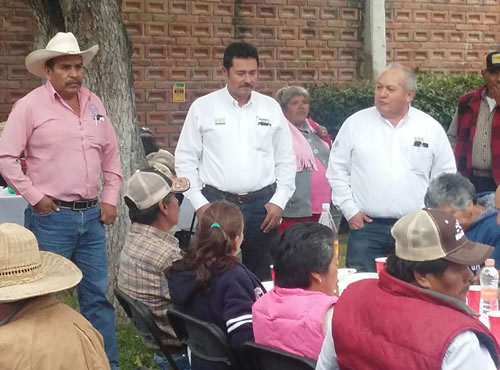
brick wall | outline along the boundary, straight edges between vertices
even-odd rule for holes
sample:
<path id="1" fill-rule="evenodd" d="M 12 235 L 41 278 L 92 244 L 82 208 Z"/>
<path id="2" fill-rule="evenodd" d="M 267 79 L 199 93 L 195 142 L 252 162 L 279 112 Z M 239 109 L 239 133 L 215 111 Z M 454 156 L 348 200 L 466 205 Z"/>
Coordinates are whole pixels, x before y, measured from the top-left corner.
<path id="1" fill-rule="evenodd" d="M 484 55 L 490 50 L 500 50 L 500 0 L 398 0 L 386 0 L 386 17 L 387 55 L 388 61 L 398 61 L 423 71 L 430 71 L 443 74 L 452 73 L 475 72 L 481 69 L 484 61 Z"/>
<path id="2" fill-rule="evenodd" d="M 199 1 L 123 0 L 122 7 L 123 18 L 130 38 L 134 45 L 134 72 L 139 121 L 155 127 L 158 136 L 166 138 L 168 148 L 175 145 L 190 103 L 197 97 L 223 86 L 221 63 L 224 47 L 236 38 L 243 38 L 252 42 L 258 47 L 261 61 L 259 91 L 270 94 L 288 83 L 303 84 L 316 81 L 333 82 L 337 81 L 350 82 L 356 80 L 356 59 L 361 46 L 359 35 L 361 23 L 361 1 L 293 0 L 243 1 L 238 6 L 236 1 Z M 172 84 L 177 81 L 186 83 L 186 104 L 172 103 Z"/>
<path id="3" fill-rule="evenodd" d="M 222 86 L 221 61 L 224 47 L 236 38 L 243 38 L 258 46 L 261 60 L 259 91 L 270 94 L 286 84 L 304 84 L 314 82 L 338 83 L 347 84 L 359 79 L 359 65 L 363 58 L 361 37 L 364 0 L 122 0 L 122 16 L 134 48 L 133 66 L 139 122 L 152 126 L 165 147 L 172 149 L 175 145 L 190 103 L 197 97 Z M 475 71 L 481 68 L 481 58 L 488 48 L 499 44 L 499 0 L 386 0 L 388 61 L 396 60 L 420 69 L 441 73 Z M 5 120 L 14 102 L 40 83 L 25 71 L 24 58 L 32 49 L 35 24 L 24 0 L 0 0 L 0 121 Z M 172 102 L 172 86 L 174 82 L 186 82 L 186 103 Z"/>
<path id="4" fill-rule="evenodd" d="M 0 122 L 5 121 L 12 106 L 15 102 L 29 91 L 40 84 L 36 79 L 29 74 L 24 65 L 24 59 L 27 54 L 33 50 L 34 30 L 34 22 L 31 11 L 27 8 L 26 1 L 22 0 L 0 0 Z"/>

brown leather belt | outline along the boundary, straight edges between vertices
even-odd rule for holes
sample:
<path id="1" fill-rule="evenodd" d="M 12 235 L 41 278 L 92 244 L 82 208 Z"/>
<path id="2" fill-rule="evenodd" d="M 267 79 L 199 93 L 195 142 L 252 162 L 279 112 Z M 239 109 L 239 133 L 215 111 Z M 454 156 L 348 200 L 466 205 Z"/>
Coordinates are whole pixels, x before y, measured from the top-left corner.
<path id="1" fill-rule="evenodd" d="M 242 204 L 251 202 L 257 199 L 274 193 L 276 189 L 276 182 L 261 189 L 256 191 L 243 194 L 236 194 L 222 191 L 210 185 L 205 185 L 204 190 L 210 193 L 232 202 Z"/>
<path id="2" fill-rule="evenodd" d="M 85 210 L 92 207 L 96 206 L 98 203 L 98 199 L 93 199 L 91 200 L 67 201 L 57 200 L 53 200 L 53 202 L 61 208 L 63 208 L 75 210 Z"/>

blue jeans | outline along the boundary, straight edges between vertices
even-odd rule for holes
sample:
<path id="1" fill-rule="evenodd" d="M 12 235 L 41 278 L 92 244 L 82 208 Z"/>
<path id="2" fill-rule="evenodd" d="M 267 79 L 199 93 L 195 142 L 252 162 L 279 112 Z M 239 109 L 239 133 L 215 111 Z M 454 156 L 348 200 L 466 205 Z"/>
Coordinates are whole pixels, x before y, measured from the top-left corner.
<path id="1" fill-rule="evenodd" d="M 272 244 L 278 236 L 277 228 L 265 234 L 261 229 L 261 225 L 267 214 L 265 205 L 271 198 L 273 194 L 269 194 L 266 196 L 259 197 L 252 201 L 247 203 L 235 203 L 240 209 L 244 218 L 244 239 L 241 246 L 242 258 L 242 263 L 262 281 L 271 280 L 270 267 L 272 260 L 270 250 Z M 202 193 L 210 203 L 225 199 L 202 189 Z"/>
<path id="2" fill-rule="evenodd" d="M 373 223 L 365 223 L 363 228 L 360 229 L 350 230 L 348 241 L 346 259 L 346 267 L 355 268 L 360 272 L 375 272 L 376 270 L 374 258 L 382 257 L 394 254 L 395 248 L 395 242 L 390 231 L 396 219 L 373 219 Z"/>
<path id="3" fill-rule="evenodd" d="M 170 355 L 176 364 L 179 370 L 191 370 L 191 367 L 188 358 L 186 354 L 178 353 Z M 171 369 L 167 359 L 163 355 L 162 353 L 158 352 L 154 352 L 154 360 L 156 364 L 160 370 L 167 370 Z"/>
<path id="4" fill-rule="evenodd" d="M 52 252 L 63 256 L 71 260 L 79 267 L 83 274 L 83 278 L 77 287 L 77 291 L 81 314 L 103 335 L 106 353 L 110 362 L 111 369 L 119 369 L 118 348 L 115 327 L 115 314 L 113 306 L 108 299 L 106 295 L 108 283 L 108 272 L 106 242 L 106 236 L 104 227 L 100 220 L 100 207 L 93 207 L 83 211 L 76 211 L 69 209 L 61 208 L 59 212 L 52 211 L 46 215 L 37 215 L 30 205 L 25 211 L 25 227 L 31 230 L 37 238 L 40 250 Z"/>

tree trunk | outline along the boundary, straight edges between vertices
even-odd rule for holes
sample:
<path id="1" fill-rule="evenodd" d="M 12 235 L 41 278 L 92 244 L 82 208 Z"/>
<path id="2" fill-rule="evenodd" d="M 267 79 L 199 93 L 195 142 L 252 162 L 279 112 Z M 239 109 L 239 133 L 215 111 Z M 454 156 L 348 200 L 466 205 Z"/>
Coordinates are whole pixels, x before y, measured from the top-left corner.
<path id="1" fill-rule="evenodd" d="M 136 110 L 131 63 L 132 51 L 121 16 L 118 0 L 28 0 L 38 28 L 34 49 L 44 48 L 48 41 L 58 32 L 72 32 L 78 40 L 81 49 L 84 50 L 97 43 L 100 49 L 96 57 L 86 68 L 84 84 L 101 98 L 114 125 L 118 140 L 124 179 L 128 178 L 131 172 L 145 164 L 144 152 L 136 130 Z M 117 221 L 107 230 L 109 267 L 110 293 L 115 286 L 121 248 L 130 225 L 125 205 L 120 198 Z"/>

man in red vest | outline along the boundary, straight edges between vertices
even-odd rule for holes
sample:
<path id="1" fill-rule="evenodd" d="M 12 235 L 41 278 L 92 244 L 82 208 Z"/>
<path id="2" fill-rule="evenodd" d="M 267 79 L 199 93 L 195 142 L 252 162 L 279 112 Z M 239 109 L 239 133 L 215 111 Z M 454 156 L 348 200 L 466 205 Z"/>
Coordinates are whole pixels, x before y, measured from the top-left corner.
<path id="1" fill-rule="evenodd" d="M 343 293 L 336 305 L 333 315 L 331 333 L 327 333 L 316 369 L 386 369 L 426 370 L 437 369 L 497 369 L 499 362 L 499 346 L 487 327 L 474 317 L 475 313 L 465 303 L 467 294 L 473 275 L 468 266 L 483 263 L 492 251 L 492 247 L 469 241 L 458 221 L 451 215 L 439 210 L 421 210 L 402 217 L 393 227 L 391 231 L 396 241 L 395 254 L 388 258 L 386 268 L 380 273 L 379 280 L 372 279 L 360 281 L 349 286 Z"/>
<path id="2" fill-rule="evenodd" d="M 478 192 L 494 191 L 500 183 L 500 111 L 498 107 L 500 100 L 500 51 L 493 51 L 486 56 L 484 68 L 481 72 L 485 83 L 481 88 L 471 91 L 459 98 L 458 109 L 448 131 L 448 136 L 454 149 L 458 171 L 471 180 Z"/>

